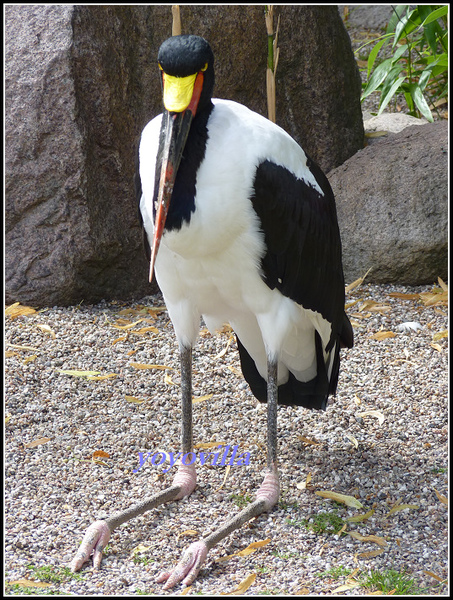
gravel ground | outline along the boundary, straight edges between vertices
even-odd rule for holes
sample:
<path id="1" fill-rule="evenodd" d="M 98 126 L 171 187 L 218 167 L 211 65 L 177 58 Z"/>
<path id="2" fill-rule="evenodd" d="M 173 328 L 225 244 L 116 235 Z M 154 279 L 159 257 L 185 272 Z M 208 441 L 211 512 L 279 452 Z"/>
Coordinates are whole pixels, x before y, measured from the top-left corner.
<path id="1" fill-rule="evenodd" d="M 190 498 L 161 507 L 124 525 L 114 532 L 102 570 L 94 573 L 87 564 L 80 578 L 66 577 L 59 568 L 69 562 L 91 521 L 123 508 L 168 485 L 174 472 L 146 463 L 139 471 L 139 452 L 179 451 L 179 397 L 178 352 L 168 314 L 150 309 L 163 306 L 159 295 L 130 304 L 103 302 L 95 306 L 55 307 L 12 319 L 6 316 L 6 582 L 39 577 L 30 567 L 55 566 L 60 580 L 43 591 L 88 595 L 161 594 L 161 586 L 153 582 L 157 572 L 175 563 L 185 545 L 216 527 L 254 493 L 261 482 L 265 458 L 265 407 L 257 403 L 240 375 L 236 344 L 228 332 L 214 336 L 203 332 L 194 354 L 194 397 L 195 442 L 224 442 L 250 453 L 249 466 L 216 467 L 198 466 L 199 485 Z M 283 407 L 279 408 L 279 446 L 282 488 L 281 501 L 270 514 L 259 517 L 216 547 L 189 592 L 210 595 L 234 591 L 249 575 L 257 575 L 245 594 L 330 594 L 346 583 L 348 596 L 370 592 L 362 586 L 369 572 L 407 571 L 417 589 L 430 594 L 447 594 L 447 587 L 438 581 L 448 577 L 447 507 L 440 498 L 447 495 L 447 338 L 435 335 L 447 329 L 447 306 L 425 306 L 419 294 L 434 289 L 363 285 L 347 294 L 356 337 L 355 348 L 344 352 L 337 394 L 325 412 Z M 334 528 L 379 537 L 362 541 L 348 534 L 312 531 L 316 519 L 337 517 Z M 364 506 L 363 510 L 335 503 L 314 493 L 326 490 L 357 497 Z M 112 378 L 93 380 L 64 374 L 64 370 L 97 371 Z M 222 560 L 256 541 L 270 540 L 251 554 Z M 132 363 L 170 366 L 173 370 L 147 370 L 134 368 Z M 403 322 L 418 322 L 422 327 L 404 333 L 397 328 Z M 364 522 L 346 522 L 346 518 L 375 510 Z M 379 340 L 371 337 L 380 331 L 393 331 L 395 336 Z M 138 546 L 144 551 L 136 565 L 131 555 Z M 412 299 L 390 296 L 394 293 L 416 294 Z M 391 508 L 406 504 L 413 506 L 390 513 Z M 93 452 L 108 453 L 94 461 Z"/>

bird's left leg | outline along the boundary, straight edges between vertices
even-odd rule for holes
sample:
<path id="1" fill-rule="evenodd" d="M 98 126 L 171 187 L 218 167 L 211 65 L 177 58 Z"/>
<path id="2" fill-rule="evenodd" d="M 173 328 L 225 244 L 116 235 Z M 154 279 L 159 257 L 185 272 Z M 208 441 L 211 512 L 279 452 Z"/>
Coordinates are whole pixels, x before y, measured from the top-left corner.
<path id="1" fill-rule="evenodd" d="M 277 412 L 278 398 L 277 375 L 277 360 L 268 360 L 267 409 L 267 468 L 263 482 L 257 492 L 255 501 L 207 537 L 192 544 L 185 550 L 178 564 L 173 570 L 161 572 L 157 579 L 158 583 L 166 582 L 163 589 L 169 589 L 181 581 L 186 585 L 193 583 L 206 559 L 209 550 L 214 547 L 217 543 L 251 519 L 263 513 L 271 510 L 278 500 L 279 494 L 279 478 L 277 464 Z"/>
<path id="2" fill-rule="evenodd" d="M 103 551 L 107 544 L 113 531 L 122 524 L 162 504 L 183 498 L 191 493 L 196 486 L 196 473 L 194 464 L 188 465 L 182 463 L 179 467 L 171 486 L 155 494 L 149 498 L 123 511 L 116 513 L 104 520 L 98 520 L 90 525 L 75 556 L 69 565 L 73 572 L 78 571 L 93 552 L 93 569 L 100 569 Z M 191 374 L 192 350 L 190 346 L 186 347 L 180 345 L 181 370 L 182 414 L 182 456 L 191 453 L 193 449 L 192 434 L 192 397 Z"/>

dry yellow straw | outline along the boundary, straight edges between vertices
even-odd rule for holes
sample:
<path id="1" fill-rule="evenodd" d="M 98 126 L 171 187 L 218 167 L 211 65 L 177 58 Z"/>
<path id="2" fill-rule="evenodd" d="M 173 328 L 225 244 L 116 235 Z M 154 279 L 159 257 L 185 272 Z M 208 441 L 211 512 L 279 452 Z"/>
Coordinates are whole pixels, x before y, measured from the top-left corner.
<path id="1" fill-rule="evenodd" d="M 172 5 L 172 13 L 173 17 L 172 30 L 172 34 L 173 36 L 177 35 L 181 35 L 181 25 L 180 12 L 179 5 Z"/>
<path id="2" fill-rule="evenodd" d="M 279 53 L 279 48 L 277 47 L 280 18 L 278 18 L 276 31 L 274 36 L 273 23 L 273 5 L 265 6 L 265 18 L 268 40 L 268 60 L 266 78 L 267 93 L 268 115 L 269 120 L 276 122 L 276 98 L 275 77 L 278 63 Z"/>

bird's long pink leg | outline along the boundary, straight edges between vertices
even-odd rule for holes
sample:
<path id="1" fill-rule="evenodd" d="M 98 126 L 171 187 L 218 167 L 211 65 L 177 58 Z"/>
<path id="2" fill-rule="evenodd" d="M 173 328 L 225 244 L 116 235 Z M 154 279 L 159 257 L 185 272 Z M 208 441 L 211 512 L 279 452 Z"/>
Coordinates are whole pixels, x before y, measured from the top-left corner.
<path id="1" fill-rule="evenodd" d="M 123 523 L 152 509 L 164 503 L 180 499 L 192 493 L 196 485 L 196 473 L 194 465 L 180 465 L 173 481 L 173 485 L 154 495 L 148 499 L 110 517 L 105 520 L 99 520 L 93 523 L 88 527 L 78 551 L 70 564 L 70 568 L 74 572 L 78 571 L 89 558 L 93 551 L 93 569 L 99 569 L 101 564 L 103 550 L 107 544 L 114 529 Z"/>
<path id="2" fill-rule="evenodd" d="M 91 553 L 93 553 L 93 567 L 99 570 L 102 559 L 102 553 L 109 540 L 113 530 L 123 523 L 164 503 L 180 499 L 192 493 L 196 486 L 196 471 L 194 465 L 180 464 L 171 486 L 143 501 L 123 511 L 119 512 L 104 520 L 95 521 L 88 527 L 78 551 L 70 564 L 70 568 L 74 572 L 79 570 L 85 562 L 89 560 Z M 191 379 L 191 348 L 181 348 L 181 377 L 182 399 L 182 455 L 192 452 L 193 447 L 192 436 L 192 402 Z"/>
<path id="3" fill-rule="evenodd" d="M 279 480 L 277 464 L 277 405 L 278 399 L 277 376 L 277 362 L 268 360 L 268 413 L 267 444 L 268 466 L 264 480 L 256 495 L 256 500 L 206 538 L 193 543 L 184 551 L 180 560 L 176 567 L 170 571 L 162 571 L 157 578 L 158 583 L 166 582 L 163 589 L 168 590 L 180 582 L 186 585 L 193 583 L 206 559 L 209 550 L 221 540 L 251 519 L 270 510 L 277 503 L 279 495 Z"/>
<path id="4" fill-rule="evenodd" d="M 269 510 L 277 503 L 279 495 L 279 481 L 277 468 L 275 464 L 266 474 L 264 480 L 256 495 L 256 500 L 214 532 L 205 538 L 193 543 L 184 551 L 180 560 L 176 567 L 170 571 L 162 571 L 155 580 L 159 583 L 166 582 L 163 589 L 168 590 L 181 581 L 186 585 L 192 584 L 198 574 L 201 567 L 205 561 L 209 550 L 225 537 L 240 527 L 249 520 Z"/>

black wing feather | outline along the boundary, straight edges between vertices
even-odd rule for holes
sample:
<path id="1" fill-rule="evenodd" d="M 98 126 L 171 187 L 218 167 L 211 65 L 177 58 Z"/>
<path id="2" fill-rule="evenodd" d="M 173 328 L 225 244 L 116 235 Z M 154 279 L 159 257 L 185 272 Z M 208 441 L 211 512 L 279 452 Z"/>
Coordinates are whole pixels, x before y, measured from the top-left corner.
<path id="1" fill-rule="evenodd" d="M 353 347 L 353 330 L 344 310 L 345 291 L 341 254 L 341 243 L 334 197 L 329 182 L 319 167 L 308 159 L 307 165 L 315 177 L 322 192 L 316 189 L 304 180 L 298 179 L 289 170 L 270 161 L 264 161 L 258 166 L 254 182 L 254 192 L 251 198 L 252 204 L 260 220 L 265 239 L 266 252 L 262 259 L 262 278 L 271 289 L 277 288 L 280 292 L 305 308 L 318 312 L 332 325 L 331 337 L 324 351 L 334 351 L 330 382 L 328 377 L 319 334 L 315 332 L 313 341 L 317 358 L 317 376 L 309 382 L 299 382 L 291 372 L 287 383 L 279 386 L 279 403 L 321 409 L 326 408 L 328 394 L 335 394 L 338 379 L 340 346 Z M 238 338 L 238 345 L 243 373 L 255 396 L 262 402 L 267 402 L 267 384 L 258 371 L 252 358 Z"/>
<path id="2" fill-rule="evenodd" d="M 265 237 L 266 252 L 262 260 L 263 279 L 271 289 L 277 288 L 284 295 L 306 308 L 318 312 L 332 324 L 332 336 L 326 349 L 330 351 L 339 335 L 346 347 L 352 346 L 352 330 L 344 311 L 345 290 L 341 254 L 341 242 L 333 193 L 327 179 L 320 169 L 311 160 L 307 164 L 317 180 L 322 193 L 302 179 L 297 179 L 290 170 L 265 160 L 257 168 L 251 202 L 260 220 Z"/>

